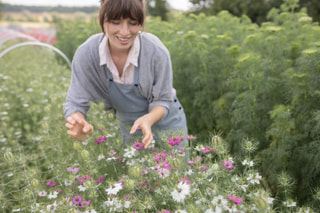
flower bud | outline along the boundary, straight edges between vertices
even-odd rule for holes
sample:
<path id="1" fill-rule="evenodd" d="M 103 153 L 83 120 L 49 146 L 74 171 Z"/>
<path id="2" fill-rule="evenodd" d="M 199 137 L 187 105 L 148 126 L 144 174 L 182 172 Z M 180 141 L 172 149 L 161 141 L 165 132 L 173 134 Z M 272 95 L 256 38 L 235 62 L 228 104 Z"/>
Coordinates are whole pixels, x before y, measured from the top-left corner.
<path id="1" fill-rule="evenodd" d="M 133 180 L 132 179 L 128 179 L 127 181 L 126 179 L 126 184 L 125 184 L 128 189 L 131 190 L 134 188 L 135 184 Z"/>
<path id="2" fill-rule="evenodd" d="M 15 159 L 14 158 L 13 154 L 9 151 L 4 154 L 4 159 L 9 162 L 11 162 Z"/>
<path id="3" fill-rule="evenodd" d="M 73 145 L 74 149 L 77 150 L 81 149 L 81 144 L 78 142 L 74 142 Z"/>
<path id="4" fill-rule="evenodd" d="M 222 141 L 221 137 L 217 135 L 216 135 L 212 137 L 212 143 L 214 146 L 218 146 Z"/>
<path id="5" fill-rule="evenodd" d="M 39 182 L 38 181 L 37 179 L 33 179 L 31 182 L 31 184 L 33 187 L 37 187 Z"/>
<path id="6" fill-rule="evenodd" d="M 135 177 L 141 176 L 140 175 L 140 173 L 141 171 L 139 167 L 130 167 L 128 173 L 129 171 L 129 175 Z"/>
<path id="7" fill-rule="evenodd" d="M 89 157 L 89 152 L 86 150 L 82 150 L 81 155 L 81 157 L 85 158 L 83 159 L 88 159 Z"/>

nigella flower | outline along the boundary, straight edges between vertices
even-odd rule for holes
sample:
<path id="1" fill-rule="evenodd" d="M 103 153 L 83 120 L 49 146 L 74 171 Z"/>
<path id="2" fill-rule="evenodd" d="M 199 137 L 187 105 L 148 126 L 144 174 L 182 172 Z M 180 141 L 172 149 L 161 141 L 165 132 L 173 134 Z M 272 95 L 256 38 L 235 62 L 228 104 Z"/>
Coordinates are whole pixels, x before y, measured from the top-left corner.
<path id="1" fill-rule="evenodd" d="M 91 200 L 83 200 L 79 206 L 81 208 L 83 208 L 87 206 L 90 206 L 92 202 Z"/>
<path id="2" fill-rule="evenodd" d="M 205 154 L 210 152 L 214 152 L 216 151 L 212 148 L 204 147 L 206 148 L 202 149 L 202 154 Z"/>
<path id="3" fill-rule="evenodd" d="M 230 160 L 223 160 L 222 163 L 224 167 L 228 170 L 231 170 L 234 166 L 232 161 Z"/>
<path id="4" fill-rule="evenodd" d="M 165 161 L 167 156 L 167 153 L 161 152 L 160 155 L 158 154 L 155 155 L 155 159 L 158 164 L 160 161 Z"/>
<path id="5" fill-rule="evenodd" d="M 201 165 L 199 169 L 201 172 L 204 172 L 208 170 L 208 169 L 207 165 Z"/>
<path id="6" fill-rule="evenodd" d="M 56 191 L 53 192 L 48 195 L 49 200 L 50 199 L 54 199 L 57 198 L 58 192 Z"/>
<path id="7" fill-rule="evenodd" d="M 41 198 L 46 196 L 47 194 L 47 192 L 45 191 L 40 191 L 38 194 L 39 197 Z"/>
<path id="8" fill-rule="evenodd" d="M 83 197 L 81 195 L 77 195 L 73 197 L 72 196 L 72 201 L 74 205 L 81 205 L 82 201 L 83 201 Z"/>
<path id="9" fill-rule="evenodd" d="M 135 142 L 133 144 L 133 148 L 134 148 L 139 151 L 140 150 L 143 148 L 143 143 Z"/>
<path id="10" fill-rule="evenodd" d="M 229 195 L 228 194 L 227 199 L 228 199 L 234 202 L 236 205 L 241 204 L 241 202 L 244 200 L 240 197 L 236 197 Z"/>
<path id="11" fill-rule="evenodd" d="M 103 176 L 99 177 L 101 178 L 96 178 L 95 180 L 97 184 L 98 184 L 103 181 L 105 180 Z"/>
<path id="12" fill-rule="evenodd" d="M 161 209 L 163 210 L 156 212 L 159 213 L 171 213 L 171 211 L 169 210 Z"/>
<path id="13" fill-rule="evenodd" d="M 82 184 L 89 179 L 90 179 L 91 175 L 86 175 L 84 178 L 80 176 L 79 179 L 81 180 L 77 180 L 78 183 L 79 181 L 80 185 L 84 185 Z"/>
<path id="14" fill-rule="evenodd" d="M 180 181 L 179 182 L 185 183 L 189 185 L 191 184 L 191 182 L 189 178 L 185 177 L 184 178 L 180 178 Z"/>
<path id="15" fill-rule="evenodd" d="M 104 141 L 108 138 L 105 136 L 101 136 L 100 138 L 96 138 L 95 141 L 96 141 L 98 145 L 104 142 L 106 142 Z"/>
<path id="16" fill-rule="evenodd" d="M 196 137 L 191 135 L 189 135 L 185 138 L 188 140 L 192 140 L 197 138 Z"/>
<path id="17" fill-rule="evenodd" d="M 74 168 L 71 167 L 67 168 L 68 173 L 69 172 L 73 172 L 71 173 L 77 174 L 80 169 L 81 168 Z"/>
<path id="18" fill-rule="evenodd" d="M 167 140 L 168 140 L 170 145 L 173 146 L 178 146 L 180 142 L 184 140 L 183 137 L 179 136 L 172 138 L 167 138 Z"/>
<path id="19" fill-rule="evenodd" d="M 181 154 L 185 152 L 185 148 L 184 147 L 180 147 L 178 151 L 180 155 Z"/>
<path id="20" fill-rule="evenodd" d="M 108 192 L 107 193 L 107 195 L 117 195 L 117 194 L 123 187 L 122 188 L 122 183 L 115 183 L 114 185 L 104 191 Z"/>
<path id="21" fill-rule="evenodd" d="M 57 183 L 53 181 L 50 180 L 46 183 L 47 187 L 52 187 L 56 186 Z"/>
<path id="22" fill-rule="evenodd" d="M 171 195 L 173 199 L 174 200 L 179 203 L 184 203 L 184 201 L 186 197 L 186 196 L 190 194 L 190 185 L 189 185 L 185 183 L 179 182 L 177 188 L 179 189 L 175 189 L 172 193 L 171 191 Z"/>

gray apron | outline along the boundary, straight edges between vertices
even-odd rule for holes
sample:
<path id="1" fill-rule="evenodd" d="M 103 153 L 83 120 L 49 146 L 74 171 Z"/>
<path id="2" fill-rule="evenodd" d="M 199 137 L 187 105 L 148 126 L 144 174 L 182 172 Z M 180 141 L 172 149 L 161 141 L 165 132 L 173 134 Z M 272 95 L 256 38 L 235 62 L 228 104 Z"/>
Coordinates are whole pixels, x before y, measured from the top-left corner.
<path id="1" fill-rule="evenodd" d="M 132 126 L 135 121 L 140 117 L 148 113 L 148 109 L 149 103 L 146 97 L 143 96 L 140 91 L 139 78 L 139 71 L 138 67 L 134 67 L 134 80 L 133 84 L 121 84 L 113 81 L 113 76 L 109 69 L 105 66 L 107 74 L 108 82 L 108 88 L 110 96 L 111 103 L 115 112 L 116 117 L 119 121 L 120 126 L 120 130 L 123 137 L 124 144 L 128 144 L 133 143 L 133 140 L 137 140 L 137 137 L 142 137 L 142 133 L 141 130 L 132 135 L 129 133 Z M 187 135 L 187 127 L 185 114 L 183 108 L 178 100 L 175 96 L 174 98 L 167 116 L 156 123 L 152 127 L 152 132 L 154 136 L 155 141 L 161 139 L 164 141 L 171 137 L 178 136 L 183 136 L 185 139 Z M 179 147 L 187 144 L 186 138 Z"/>

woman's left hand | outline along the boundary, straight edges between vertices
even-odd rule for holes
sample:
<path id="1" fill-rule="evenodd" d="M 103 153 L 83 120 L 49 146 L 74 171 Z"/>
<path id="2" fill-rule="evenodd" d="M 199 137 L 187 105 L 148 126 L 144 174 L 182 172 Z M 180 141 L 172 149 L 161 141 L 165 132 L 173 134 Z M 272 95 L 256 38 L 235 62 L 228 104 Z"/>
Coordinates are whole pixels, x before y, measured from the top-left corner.
<path id="1" fill-rule="evenodd" d="M 153 135 L 151 129 L 151 127 L 153 124 L 161 119 L 164 113 L 164 109 L 160 106 L 156 106 L 147 114 L 140 117 L 135 121 L 130 131 L 130 134 L 134 134 L 137 130 L 139 128 L 141 129 L 144 136 L 142 142 L 144 145 L 144 147 L 146 150 L 153 140 Z"/>

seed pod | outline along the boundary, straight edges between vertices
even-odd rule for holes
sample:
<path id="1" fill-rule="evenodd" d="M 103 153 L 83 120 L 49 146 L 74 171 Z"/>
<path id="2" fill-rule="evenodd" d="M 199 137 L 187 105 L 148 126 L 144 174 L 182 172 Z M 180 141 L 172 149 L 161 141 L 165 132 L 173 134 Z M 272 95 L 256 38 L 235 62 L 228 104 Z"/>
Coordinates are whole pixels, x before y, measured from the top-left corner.
<path id="1" fill-rule="evenodd" d="M 82 150 L 81 155 L 84 159 L 88 159 L 89 157 L 89 152 L 86 150 Z"/>
<path id="2" fill-rule="evenodd" d="M 4 154 L 4 158 L 7 162 L 11 162 L 15 159 L 14 158 L 13 154 L 9 151 Z"/>

